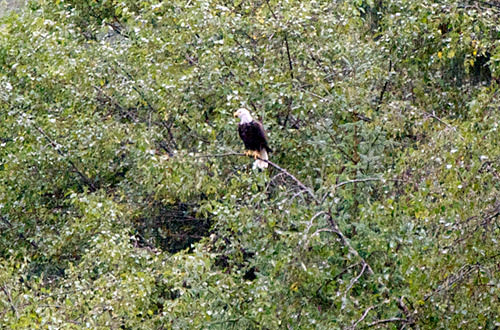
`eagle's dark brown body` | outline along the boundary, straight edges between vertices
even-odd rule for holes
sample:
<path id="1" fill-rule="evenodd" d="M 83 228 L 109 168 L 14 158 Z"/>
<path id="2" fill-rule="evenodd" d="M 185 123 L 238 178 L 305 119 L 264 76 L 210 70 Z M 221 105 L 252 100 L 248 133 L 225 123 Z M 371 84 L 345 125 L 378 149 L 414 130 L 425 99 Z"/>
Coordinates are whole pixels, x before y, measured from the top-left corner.
<path id="1" fill-rule="evenodd" d="M 272 152 L 273 151 L 269 148 L 265 132 L 261 123 L 255 120 L 254 120 L 249 123 L 239 124 L 238 127 L 238 132 L 240 137 L 243 141 L 246 149 L 251 150 L 257 151 L 259 152 L 264 149 L 268 152 Z"/>

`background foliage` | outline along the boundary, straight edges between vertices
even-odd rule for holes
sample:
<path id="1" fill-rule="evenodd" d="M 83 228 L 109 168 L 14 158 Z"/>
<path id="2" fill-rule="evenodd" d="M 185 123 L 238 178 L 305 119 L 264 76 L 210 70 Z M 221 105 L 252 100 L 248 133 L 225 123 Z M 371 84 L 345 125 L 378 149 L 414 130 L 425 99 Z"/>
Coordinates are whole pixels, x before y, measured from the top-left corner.
<path id="1" fill-rule="evenodd" d="M 0 17 L 0 324 L 6 328 L 123 329 L 196 328 L 497 328 L 500 324 L 499 278 L 500 146 L 498 126 L 500 119 L 500 6 L 496 2 L 435 0 L 277 1 L 272 0 L 128 1 L 39 0 L 29 2 L 24 10 Z M 250 159 L 234 155 L 242 149 L 231 112 L 244 105 L 265 123 L 273 153 L 270 160 L 279 165 L 265 172 L 252 171 Z"/>

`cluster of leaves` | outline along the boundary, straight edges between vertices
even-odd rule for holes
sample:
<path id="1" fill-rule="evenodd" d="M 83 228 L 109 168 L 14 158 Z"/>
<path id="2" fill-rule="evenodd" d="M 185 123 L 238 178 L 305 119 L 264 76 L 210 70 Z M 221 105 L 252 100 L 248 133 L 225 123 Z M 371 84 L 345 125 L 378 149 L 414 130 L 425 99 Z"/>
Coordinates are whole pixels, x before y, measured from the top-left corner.
<path id="1" fill-rule="evenodd" d="M 282 1 L 270 0 L 130 1 L 41 0 L 28 2 L 25 10 L 0 17 L 0 324 L 7 328 L 280 328 L 358 328 L 379 326 L 437 328 L 494 328 L 500 324 L 499 275 L 500 255 L 495 248 L 500 235 L 500 138 L 497 130 L 500 119 L 500 8 L 493 3 L 470 0 L 408 0 Z M 273 150 L 269 171 L 253 171 L 250 159 L 236 155 L 241 146 L 232 112 L 243 105 L 264 122 Z"/>

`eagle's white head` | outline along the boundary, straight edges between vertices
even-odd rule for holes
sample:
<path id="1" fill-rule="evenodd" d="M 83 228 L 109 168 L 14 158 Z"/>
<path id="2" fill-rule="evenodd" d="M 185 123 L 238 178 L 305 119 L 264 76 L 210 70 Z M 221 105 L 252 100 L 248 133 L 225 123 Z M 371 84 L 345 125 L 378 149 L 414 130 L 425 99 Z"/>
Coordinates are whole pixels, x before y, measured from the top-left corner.
<path id="1" fill-rule="evenodd" d="M 234 117 L 236 117 L 240 118 L 240 124 L 244 124 L 249 123 L 253 121 L 253 119 L 249 111 L 250 110 L 248 110 L 244 108 L 240 108 L 234 113 Z"/>

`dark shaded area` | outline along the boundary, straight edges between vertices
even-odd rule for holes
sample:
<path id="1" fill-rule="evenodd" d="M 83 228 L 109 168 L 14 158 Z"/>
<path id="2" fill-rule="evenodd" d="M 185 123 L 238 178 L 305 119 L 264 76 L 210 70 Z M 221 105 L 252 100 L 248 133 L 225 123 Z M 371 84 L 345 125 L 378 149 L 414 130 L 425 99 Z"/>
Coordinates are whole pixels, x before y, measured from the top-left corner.
<path id="1" fill-rule="evenodd" d="M 135 226 L 137 231 L 138 243 L 141 246 L 155 247 L 168 252 L 174 253 L 184 249 L 189 248 L 204 237 L 208 236 L 211 224 L 209 219 L 196 217 L 195 206 L 182 203 L 166 205 L 156 201 L 148 210 L 148 214 L 136 221 Z"/>
<path id="2" fill-rule="evenodd" d="M 460 87 L 466 84 L 480 85 L 478 84 L 488 85 L 491 83 L 492 77 L 489 65 L 490 57 L 490 53 L 486 53 L 483 55 L 479 55 L 474 58 L 474 64 L 470 66 L 468 71 L 468 73 L 464 64 L 466 58 L 465 54 L 458 55 L 448 61 L 443 69 L 443 79 L 456 87 Z"/>
<path id="3" fill-rule="evenodd" d="M 470 72 L 473 84 L 478 84 L 483 83 L 489 85 L 491 82 L 492 76 L 489 64 L 490 58 L 491 56 L 489 52 L 487 52 L 483 55 L 477 56 L 473 66 L 471 67 Z"/>
<path id="4" fill-rule="evenodd" d="M 365 20 L 368 25 L 371 32 L 374 33 L 378 31 L 380 27 L 380 25 L 383 15 L 387 9 L 385 5 L 382 0 L 374 0 L 371 4 L 367 1 L 362 2 L 359 8 L 361 17 Z"/>
<path id="5" fill-rule="evenodd" d="M 231 241 L 236 242 L 238 239 L 234 237 L 231 238 L 227 237 L 217 237 L 224 243 L 218 247 L 213 247 L 220 253 L 215 260 L 215 265 L 226 273 L 230 274 L 239 271 L 243 271 L 243 279 L 251 281 L 255 280 L 257 277 L 258 268 L 253 265 L 254 261 L 255 253 L 241 248 L 234 249 L 230 247 Z"/>

